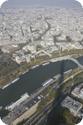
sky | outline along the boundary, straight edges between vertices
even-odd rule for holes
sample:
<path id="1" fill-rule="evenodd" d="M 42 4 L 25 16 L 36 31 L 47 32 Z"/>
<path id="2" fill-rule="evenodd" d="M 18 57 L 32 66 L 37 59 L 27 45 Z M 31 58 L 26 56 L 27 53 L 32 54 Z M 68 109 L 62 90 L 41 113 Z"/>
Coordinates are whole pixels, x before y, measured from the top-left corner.
<path id="1" fill-rule="evenodd" d="M 75 7 L 81 7 L 79 6 L 82 4 L 83 7 L 83 0 L 8 0 L 9 1 L 5 3 L 4 6 L 4 7 L 8 6 L 6 7 L 19 7 L 20 5 L 20 7 L 28 5 L 26 6 L 33 6 L 38 5 L 43 6 L 47 5 L 45 6 L 57 6 L 68 7 L 72 7 L 70 8 Z M 3 1 L 3 2 L 7 0 L 1 0 L 0 1 L 1 4 L 2 2 Z M 79 1 L 81 4 L 78 3 L 78 2 L 75 1 Z"/>

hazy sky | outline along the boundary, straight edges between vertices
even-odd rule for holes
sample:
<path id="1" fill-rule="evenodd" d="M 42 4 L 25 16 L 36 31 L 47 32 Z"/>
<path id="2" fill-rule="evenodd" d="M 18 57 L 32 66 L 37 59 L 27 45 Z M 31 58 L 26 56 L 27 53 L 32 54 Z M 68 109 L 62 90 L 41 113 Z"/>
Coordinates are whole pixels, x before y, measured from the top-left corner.
<path id="1" fill-rule="evenodd" d="M 80 7 L 80 4 L 74 0 L 7 0 L 9 1 L 5 3 L 4 6 L 4 7 L 8 6 L 6 7 L 16 7 L 29 6 L 33 6 L 37 5 L 42 6 L 56 6 L 69 7 Z M 83 1 L 83 0 L 79 0 L 82 1 Z M 2 0 L 0 0 L 0 1 L 1 1 Z"/>

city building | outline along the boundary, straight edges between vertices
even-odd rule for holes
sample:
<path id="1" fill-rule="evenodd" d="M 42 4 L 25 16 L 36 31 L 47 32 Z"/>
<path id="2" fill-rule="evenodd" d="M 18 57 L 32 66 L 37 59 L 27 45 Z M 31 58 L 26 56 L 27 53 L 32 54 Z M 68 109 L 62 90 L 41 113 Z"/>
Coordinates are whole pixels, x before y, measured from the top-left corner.
<path id="1" fill-rule="evenodd" d="M 71 93 L 72 95 L 78 98 L 83 100 L 83 83 L 79 84 L 81 85 L 76 86 L 72 92 Z"/>
<path id="2" fill-rule="evenodd" d="M 82 104 L 79 102 L 68 96 L 63 100 L 63 103 L 62 101 L 61 106 L 69 109 L 71 113 L 75 116 L 77 116 L 79 112 L 82 107 Z"/>

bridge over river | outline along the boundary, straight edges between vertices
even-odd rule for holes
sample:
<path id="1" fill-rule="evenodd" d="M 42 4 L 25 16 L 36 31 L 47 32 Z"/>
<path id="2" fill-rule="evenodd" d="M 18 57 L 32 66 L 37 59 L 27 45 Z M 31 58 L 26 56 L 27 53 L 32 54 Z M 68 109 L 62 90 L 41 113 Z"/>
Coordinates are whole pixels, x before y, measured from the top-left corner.
<path id="1" fill-rule="evenodd" d="M 83 69 L 83 65 L 81 64 L 80 63 L 77 59 L 70 57 L 68 57 L 68 60 L 70 60 L 74 62 L 76 64 L 77 64 L 79 68 Z M 64 60 L 66 60 L 65 58 Z"/>

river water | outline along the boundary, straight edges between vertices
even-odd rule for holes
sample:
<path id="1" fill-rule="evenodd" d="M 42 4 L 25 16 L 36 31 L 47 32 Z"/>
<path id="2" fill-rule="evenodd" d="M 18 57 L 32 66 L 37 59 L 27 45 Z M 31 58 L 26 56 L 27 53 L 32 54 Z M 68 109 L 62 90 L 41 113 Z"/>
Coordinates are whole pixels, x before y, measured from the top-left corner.
<path id="1" fill-rule="evenodd" d="M 6 88 L 2 91 L 0 93 L 0 106 L 6 106 L 12 103 L 13 102 L 17 101 L 24 93 L 28 92 L 29 95 L 35 91 L 37 89 L 42 86 L 42 83 L 49 79 L 58 74 L 61 74 L 66 71 L 72 69 L 76 68 L 78 66 L 75 63 L 69 60 L 64 60 L 66 61 L 60 61 L 48 64 L 49 65 L 41 65 L 38 67 L 34 69 L 28 70 L 30 71 L 25 74 L 19 77 L 21 78 L 16 82 L 13 84 L 12 84 Z M 78 59 L 81 64 L 83 64 L 83 57 L 81 57 L 79 58 Z"/>

